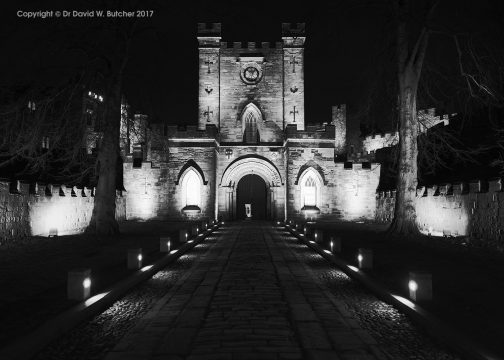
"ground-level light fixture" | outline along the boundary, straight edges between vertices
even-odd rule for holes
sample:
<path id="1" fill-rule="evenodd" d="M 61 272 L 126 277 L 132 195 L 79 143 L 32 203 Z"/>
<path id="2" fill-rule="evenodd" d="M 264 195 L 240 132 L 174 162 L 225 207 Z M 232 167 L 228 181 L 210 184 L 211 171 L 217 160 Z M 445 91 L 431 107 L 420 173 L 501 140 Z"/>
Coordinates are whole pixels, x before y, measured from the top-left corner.
<path id="1" fill-rule="evenodd" d="M 71 300 L 83 301 L 90 297 L 91 291 L 91 270 L 87 268 L 80 268 L 68 271 L 67 284 L 67 298 Z"/>
<path id="2" fill-rule="evenodd" d="M 164 253 L 168 253 L 170 252 L 171 244 L 171 237 L 160 237 L 160 242 L 159 244 L 160 248 L 160 252 Z"/>
<path id="3" fill-rule="evenodd" d="M 417 271 L 415 272 L 410 272 L 408 285 L 409 291 L 409 296 L 412 301 L 421 302 L 432 301 L 432 274 L 428 272 L 422 271 Z"/>
<path id="4" fill-rule="evenodd" d="M 373 253 L 372 249 L 360 248 L 359 248 L 357 257 L 358 263 L 358 267 L 361 269 L 372 269 L 373 267 Z"/>
<path id="5" fill-rule="evenodd" d="M 142 262 L 143 258 L 142 253 L 142 249 L 140 248 L 136 248 L 134 249 L 128 249 L 127 264 L 128 269 L 132 269 L 137 270 L 141 268 L 142 266 Z"/>

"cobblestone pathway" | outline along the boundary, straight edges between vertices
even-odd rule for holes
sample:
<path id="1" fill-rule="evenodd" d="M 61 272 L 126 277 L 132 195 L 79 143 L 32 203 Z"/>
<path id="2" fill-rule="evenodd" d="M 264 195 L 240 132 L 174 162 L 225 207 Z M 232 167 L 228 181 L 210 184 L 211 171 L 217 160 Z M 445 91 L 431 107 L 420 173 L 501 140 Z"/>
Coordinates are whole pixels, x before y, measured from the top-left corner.
<path id="1" fill-rule="evenodd" d="M 107 360 L 124 359 L 300 359 L 385 359 L 376 346 L 376 342 L 360 327 L 355 319 L 328 292 L 322 291 L 311 273 L 305 271 L 300 261 L 284 242 L 277 240 L 271 227 L 257 223 L 238 223 L 225 230 L 211 250 L 197 260 L 195 264 L 119 343 L 107 356 Z"/>

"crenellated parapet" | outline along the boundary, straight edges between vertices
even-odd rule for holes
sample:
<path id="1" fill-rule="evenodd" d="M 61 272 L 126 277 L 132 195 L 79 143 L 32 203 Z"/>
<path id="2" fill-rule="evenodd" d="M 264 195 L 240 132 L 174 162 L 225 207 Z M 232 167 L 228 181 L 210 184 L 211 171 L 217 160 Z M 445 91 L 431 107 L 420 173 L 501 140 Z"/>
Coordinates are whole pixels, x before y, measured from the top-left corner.
<path id="1" fill-rule="evenodd" d="M 19 180 L 0 180 L 0 196 L 17 196 L 52 197 L 94 197 L 96 189 L 95 187 L 79 187 L 71 185 L 34 182 L 30 183 Z M 119 190 L 116 195 L 121 196 L 123 195 Z"/>
<path id="2" fill-rule="evenodd" d="M 399 140 L 399 135 L 397 131 L 395 132 L 391 132 L 379 134 L 374 134 L 366 136 L 362 141 L 362 146 L 364 153 L 371 154 L 380 149 L 395 146 Z M 417 114 L 418 120 L 418 126 L 419 134 L 425 133 L 426 131 L 435 126 L 441 124 L 445 126 L 449 125 L 449 119 L 457 114 L 450 114 L 452 115 L 444 114 L 436 117 L 435 108 L 431 108 L 424 110 L 418 110 Z"/>
<path id="3" fill-rule="evenodd" d="M 469 181 L 448 183 L 435 184 L 426 186 L 419 186 L 416 190 L 416 197 L 440 196 L 463 195 L 502 192 L 504 191 L 504 178 L 493 178 L 488 180 L 478 179 Z M 392 189 L 390 190 L 377 191 L 376 199 L 395 198 L 396 190 Z"/>
<path id="4" fill-rule="evenodd" d="M 437 117 L 435 113 L 435 108 L 430 108 L 425 110 L 418 110 L 417 115 L 419 126 L 419 133 L 424 133 L 429 129 L 441 123 L 445 126 L 449 125 L 449 118 L 454 116 L 457 114 L 450 114 L 452 115 L 444 114 Z"/>
<path id="5" fill-rule="evenodd" d="M 377 150 L 383 148 L 395 146 L 398 142 L 399 139 L 398 132 L 392 133 L 374 134 L 365 137 L 362 142 L 363 151 L 368 154 L 374 153 Z"/>

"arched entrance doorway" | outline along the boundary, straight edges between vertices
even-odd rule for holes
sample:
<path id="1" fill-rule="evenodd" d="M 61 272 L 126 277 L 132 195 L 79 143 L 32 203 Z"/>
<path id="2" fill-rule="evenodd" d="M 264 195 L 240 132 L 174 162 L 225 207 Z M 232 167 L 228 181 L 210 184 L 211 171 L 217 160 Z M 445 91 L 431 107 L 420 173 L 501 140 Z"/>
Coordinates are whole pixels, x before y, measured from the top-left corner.
<path id="1" fill-rule="evenodd" d="M 240 204 L 238 204 L 238 186 L 241 180 L 249 175 L 254 175 L 262 180 L 266 195 L 265 200 L 264 213 L 264 219 L 284 219 L 285 215 L 285 185 L 278 169 L 271 161 L 263 157 L 254 155 L 247 155 L 237 159 L 227 166 L 223 173 L 217 192 L 216 213 L 225 220 L 231 220 L 244 218 L 245 207 L 244 206 L 245 202 L 240 199 Z"/>
<path id="2" fill-rule="evenodd" d="M 237 187 L 237 194 L 236 211 L 237 219 L 246 219 L 245 208 L 245 204 L 251 204 L 252 212 L 252 219 L 257 220 L 262 220 L 266 219 L 267 209 L 267 188 L 263 179 L 259 175 L 249 174 L 251 175 L 246 175 L 239 180 Z"/>

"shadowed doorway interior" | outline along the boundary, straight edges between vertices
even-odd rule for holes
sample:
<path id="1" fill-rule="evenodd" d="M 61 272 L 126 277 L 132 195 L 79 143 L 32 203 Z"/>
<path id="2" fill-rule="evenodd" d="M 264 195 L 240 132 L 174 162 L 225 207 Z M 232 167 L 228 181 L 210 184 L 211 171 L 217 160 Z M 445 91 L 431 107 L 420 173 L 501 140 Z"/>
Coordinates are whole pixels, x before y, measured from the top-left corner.
<path id="1" fill-rule="evenodd" d="M 252 204 L 252 219 L 256 220 L 260 219 L 261 220 L 266 219 L 266 199 L 267 201 L 266 185 L 263 179 L 257 175 L 247 175 L 242 177 L 238 183 L 237 190 L 237 207 L 236 211 L 237 219 L 245 219 L 245 204 Z"/>

